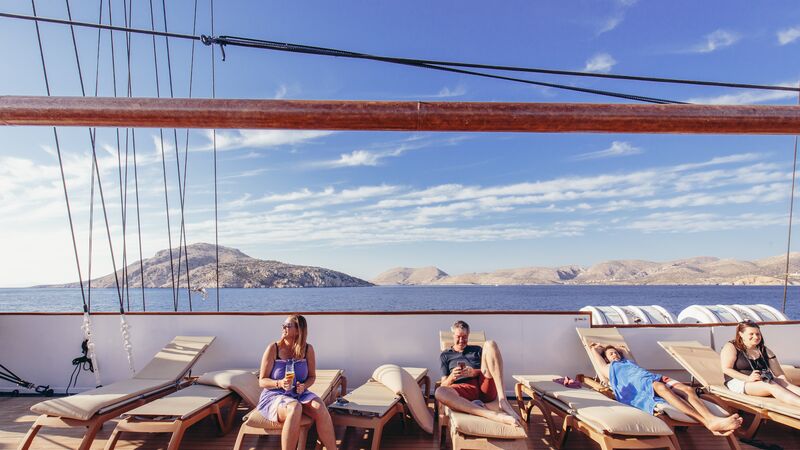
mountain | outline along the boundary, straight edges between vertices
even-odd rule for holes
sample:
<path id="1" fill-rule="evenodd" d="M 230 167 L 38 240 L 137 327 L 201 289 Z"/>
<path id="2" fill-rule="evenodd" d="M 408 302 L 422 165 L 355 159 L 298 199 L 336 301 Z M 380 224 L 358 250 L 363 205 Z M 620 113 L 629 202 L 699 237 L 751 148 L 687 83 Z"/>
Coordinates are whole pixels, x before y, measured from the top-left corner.
<path id="1" fill-rule="evenodd" d="M 286 264 L 278 261 L 255 259 L 236 249 L 219 246 L 219 286 L 226 288 L 281 288 L 304 287 L 351 287 L 372 286 L 369 282 L 333 270 L 317 267 Z M 182 256 L 180 272 L 180 286 L 186 288 L 186 254 L 188 254 L 189 278 L 192 288 L 212 288 L 216 286 L 216 247 L 212 244 L 198 243 L 190 245 Z M 177 266 L 179 250 L 175 247 L 172 251 L 173 269 L 170 268 L 170 249 L 158 251 L 152 258 L 141 261 L 144 268 L 144 285 L 148 288 L 171 288 L 173 270 L 177 279 L 179 270 Z M 142 275 L 138 261 L 127 267 L 130 287 L 137 288 L 141 286 Z M 92 286 L 100 288 L 116 286 L 115 274 L 111 274 L 92 280 Z M 78 287 L 78 282 L 69 284 L 49 287 Z M 122 279 L 122 271 L 118 269 L 117 276 Z"/>
<path id="2" fill-rule="evenodd" d="M 396 267 L 383 272 L 374 278 L 371 282 L 378 285 L 422 285 L 433 284 L 440 280 L 450 275 L 435 267 L 430 266 L 428 267 L 418 268 Z"/>
<path id="3" fill-rule="evenodd" d="M 458 275 L 447 275 L 438 268 L 430 267 L 420 269 L 408 268 L 391 269 L 375 278 L 372 282 L 379 285 L 403 284 L 408 285 L 434 284 L 441 285 L 536 285 L 559 284 L 584 285 L 735 285 L 783 285 L 786 260 L 785 254 L 753 261 L 744 261 L 711 257 L 697 257 L 665 262 L 657 262 L 641 260 L 615 260 L 602 262 L 586 268 L 572 265 L 553 268 L 543 267 L 530 267 L 511 269 L 503 269 L 486 273 L 470 273 Z M 800 273 L 800 253 L 791 253 L 789 266 L 790 284 L 799 284 L 790 275 Z M 423 270 L 427 273 L 437 272 L 443 275 L 436 277 L 411 276 Z"/>

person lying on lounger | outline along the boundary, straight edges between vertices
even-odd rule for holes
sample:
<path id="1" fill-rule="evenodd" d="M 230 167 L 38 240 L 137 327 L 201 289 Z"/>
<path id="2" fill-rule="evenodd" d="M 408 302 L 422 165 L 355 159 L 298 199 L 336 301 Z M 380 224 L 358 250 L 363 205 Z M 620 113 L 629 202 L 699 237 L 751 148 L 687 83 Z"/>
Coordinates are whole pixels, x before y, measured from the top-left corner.
<path id="1" fill-rule="evenodd" d="M 734 392 L 763 397 L 772 396 L 779 400 L 792 405 L 800 406 L 800 387 L 791 384 L 787 379 L 774 353 L 767 348 L 758 324 L 751 321 L 747 321 L 738 323 L 735 335 L 735 339 L 726 343 L 721 352 L 721 363 L 727 387 Z"/>
<path id="2" fill-rule="evenodd" d="M 268 346 L 262 357 L 259 376 L 259 384 L 263 389 L 257 407 L 258 411 L 268 420 L 282 423 L 281 446 L 282 450 L 295 450 L 299 438 L 302 414 L 309 416 L 314 420 L 320 441 L 328 449 L 333 450 L 337 449 L 332 419 L 322 399 L 307 389 L 314 383 L 316 376 L 315 352 L 312 346 L 307 343 L 308 329 L 306 320 L 302 315 L 292 314 L 282 324 L 282 334 L 279 340 Z"/>
<path id="3" fill-rule="evenodd" d="M 666 402 L 697 421 L 716 434 L 727 436 L 741 426 L 743 420 L 738 414 L 722 417 L 714 415 L 691 387 L 670 378 L 652 373 L 623 357 L 623 353 L 613 346 L 603 346 L 594 342 L 591 347 L 594 351 L 592 355 L 608 380 L 617 400 L 653 415 L 657 403 Z"/>
<path id="4" fill-rule="evenodd" d="M 436 399 L 453 410 L 479 416 L 503 423 L 513 425 L 518 423 L 520 419 L 506 398 L 503 382 L 503 362 L 501 353 L 496 343 L 490 340 L 486 341 L 483 347 L 468 345 L 469 325 L 463 321 L 456 321 L 451 328 L 453 335 L 453 345 L 441 353 L 440 360 L 443 375 L 440 386 L 435 392 Z"/>

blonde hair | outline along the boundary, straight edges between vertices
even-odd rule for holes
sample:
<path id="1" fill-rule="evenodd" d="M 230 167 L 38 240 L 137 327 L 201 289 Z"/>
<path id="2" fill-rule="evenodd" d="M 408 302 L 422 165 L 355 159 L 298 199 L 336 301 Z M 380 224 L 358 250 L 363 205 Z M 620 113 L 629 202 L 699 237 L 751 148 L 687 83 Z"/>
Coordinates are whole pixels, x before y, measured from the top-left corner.
<path id="1" fill-rule="evenodd" d="M 292 350 L 294 360 L 295 359 L 301 359 L 305 357 L 305 353 L 307 340 L 308 330 L 307 322 L 303 315 L 293 314 L 287 318 L 289 322 L 293 323 L 298 331 L 298 335 L 295 341 Z"/>

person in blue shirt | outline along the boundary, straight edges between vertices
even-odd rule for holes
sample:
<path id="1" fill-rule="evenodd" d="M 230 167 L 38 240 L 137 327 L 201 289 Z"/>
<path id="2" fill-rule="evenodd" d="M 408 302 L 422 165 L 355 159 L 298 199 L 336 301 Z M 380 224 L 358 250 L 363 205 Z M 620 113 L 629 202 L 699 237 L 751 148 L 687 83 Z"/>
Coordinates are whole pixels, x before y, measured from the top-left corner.
<path id="1" fill-rule="evenodd" d="M 715 434 L 728 436 L 741 426 L 743 419 L 737 414 L 721 417 L 714 415 L 691 387 L 665 376 L 650 372 L 623 356 L 623 352 L 613 346 L 604 346 L 593 342 L 591 353 L 601 371 L 600 375 L 608 379 L 617 401 L 633 406 L 650 414 L 654 413 L 656 404 L 666 402 L 703 425 Z"/>

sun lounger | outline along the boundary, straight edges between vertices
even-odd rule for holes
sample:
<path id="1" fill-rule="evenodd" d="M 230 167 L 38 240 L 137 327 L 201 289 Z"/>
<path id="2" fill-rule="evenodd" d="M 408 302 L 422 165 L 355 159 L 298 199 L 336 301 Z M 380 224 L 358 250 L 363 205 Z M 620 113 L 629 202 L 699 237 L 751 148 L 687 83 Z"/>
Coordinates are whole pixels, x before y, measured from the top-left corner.
<path id="1" fill-rule="evenodd" d="M 625 340 L 616 328 L 579 328 L 577 331 L 586 350 L 597 375 L 597 380 L 592 380 L 580 375 L 576 377 L 583 383 L 612 399 L 616 399 L 609 385 L 609 380 L 604 377 L 595 359 L 590 352 L 594 352 L 591 346 L 594 342 L 605 346 L 612 345 L 620 351 L 626 359 L 636 361 Z M 663 421 L 673 429 L 677 427 L 704 426 L 668 403 L 657 403 L 654 415 Z M 727 416 L 731 413 L 720 405 L 716 403 L 704 400 L 707 407 L 713 414 L 720 416 Z M 730 448 L 735 450 L 739 448 L 738 440 L 732 435 L 725 437 Z"/>
<path id="2" fill-rule="evenodd" d="M 28 449 L 39 430 L 44 427 L 66 428 L 87 427 L 79 449 L 88 450 L 103 423 L 125 412 L 175 391 L 197 360 L 213 341 L 215 337 L 189 336 L 178 336 L 154 356 L 150 362 L 130 379 L 117 382 L 92 390 L 68 397 L 53 399 L 41 402 L 31 407 L 31 411 L 40 414 L 23 439 L 18 448 L 22 450 Z"/>
<path id="3" fill-rule="evenodd" d="M 348 403 L 335 403 L 330 406 L 335 426 L 345 426 L 345 434 L 350 427 L 373 430 L 371 450 L 379 450 L 383 428 L 395 415 L 401 415 L 405 429 L 406 406 L 411 414 L 424 430 L 433 433 L 433 419 L 422 396 L 422 386 L 430 383 L 426 368 L 402 368 L 392 365 L 380 366 L 373 374 L 373 377 L 365 383 L 343 397 Z"/>
<path id="4" fill-rule="evenodd" d="M 794 407 L 771 397 L 760 397 L 736 393 L 728 389 L 725 385 L 719 355 L 711 348 L 694 341 L 676 342 L 658 342 L 667 352 L 687 370 L 709 395 L 703 395 L 707 399 L 711 399 L 732 408 L 752 414 L 753 419 L 748 426 L 743 428 L 739 434 L 746 438 L 752 438 L 765 420 L 771 420 L 800 430 L 800 408 Z"/>
<path id="5" fill-rule="evenodd" d="M 571 429 L 580 431 L 599 444 L 602 450 L 608 450 L 617 448 L 634 449 L 649 449 L 658 448 L 679 449 L 673 430 L 663 421 L 636 408 L 619 403 L 592 389 L 585 387 L 574 389 L 552 381 L 560 377 L 553 375 L 523 376 L 515 375 L 517 397 L 523 417 L 528 422 L 531 410 L 534 406 L 542 411 L 549 430 L 553 445 L 560 450 Z M 553 414 L 562 420 L 559 427 L 553 420 Z M 523 393 L 531 399 L 525 404 L 523 400 Z"/>
<path id="6" fill-rule="evenodd" d="M 195 384 L 124 413 L 124 419 L 118 423 L 106 445 L 105 450 L 113 450 L 122 432 L 157 433 L 172 433 L 168 450 L 178 449 L 185 431 L 194 424 L 210 415 L 215 415 L 221 434 L 226 434 L 232 426 L 237 408 L 242 399 L 252 407 L 256 406 L 260 392 L 257 377 L 253 370 L 226 370 L 203 374 Z M 223 414 L 224 409 L 228 410 Z"/>
<path id="7" fill-rule="evenodd" d="M 318 370 L 316 372 L 316 382 L 308 389 L 319 396 L 327 406 L 339 395 L 346 393 L 347 381 L 342 370 Z M 283 423 L 267 420 L 256 408 L 245 415 L 234 445 L 234 450 L 239 450 L 242 446 L 244 438 L 249 435 L 281 435 Z M 303 414 L 300 425 L 301 431 L 297 446 L 297 450 L 306 448 L 308 431 L 314 423 L 310 417 Z M 255 388 L 258 393 L 252 402 L 253 406 L 257 405 L 261 389 L 258 386 L 258 378 L 254 375 Z"/>

